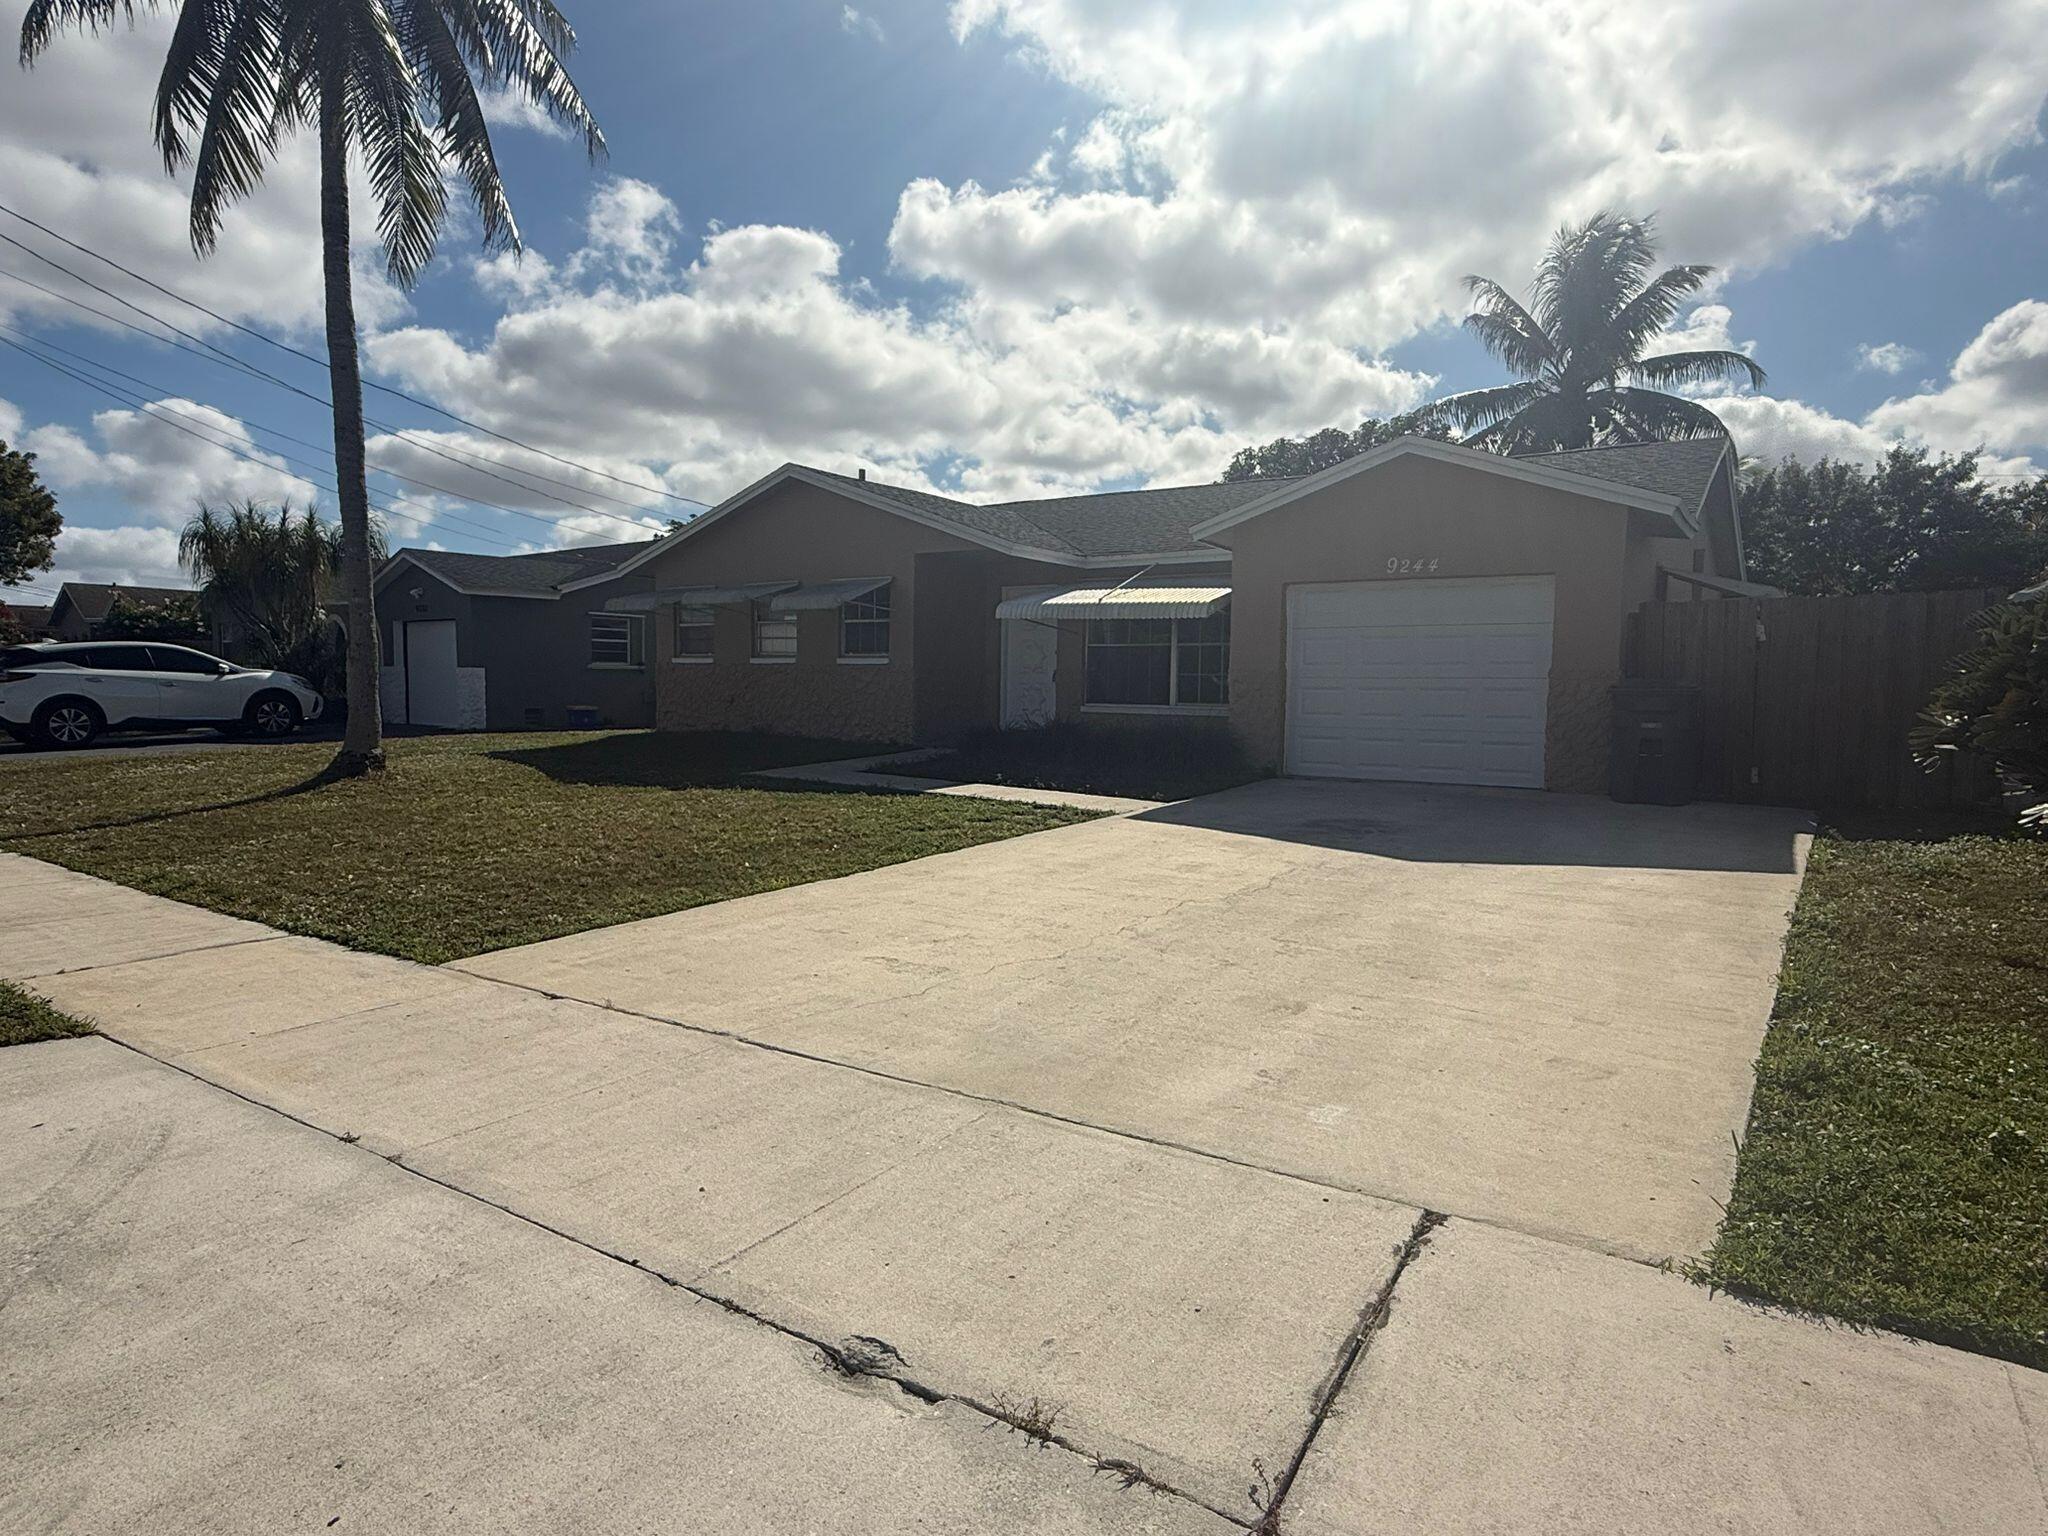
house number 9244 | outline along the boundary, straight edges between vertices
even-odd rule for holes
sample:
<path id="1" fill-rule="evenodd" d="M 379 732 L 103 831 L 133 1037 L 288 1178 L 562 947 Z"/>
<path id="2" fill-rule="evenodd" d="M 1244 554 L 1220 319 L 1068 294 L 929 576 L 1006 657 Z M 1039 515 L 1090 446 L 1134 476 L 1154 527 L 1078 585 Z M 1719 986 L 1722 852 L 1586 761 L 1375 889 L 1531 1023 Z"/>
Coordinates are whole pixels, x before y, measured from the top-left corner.
<path id="1" fill-rule="evenodd" d="M 1440 559 L 1432 557 L 1390 557 L 1386 562 L 1386 573 L 1392 575 L 1433 574 L 1439 569 Z"/>

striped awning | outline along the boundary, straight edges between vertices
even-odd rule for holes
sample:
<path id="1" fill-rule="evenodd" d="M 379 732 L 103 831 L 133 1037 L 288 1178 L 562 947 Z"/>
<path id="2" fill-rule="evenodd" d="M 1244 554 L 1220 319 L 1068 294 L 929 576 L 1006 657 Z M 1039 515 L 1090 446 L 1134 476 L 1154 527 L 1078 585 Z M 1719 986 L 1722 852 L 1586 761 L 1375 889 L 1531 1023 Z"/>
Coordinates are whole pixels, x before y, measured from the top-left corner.
<path id="1" fill-rule="evenodd" d="M 805 610 L 834 609 L 864 596 L 888 584 L 890 577 L 874 578 L 848 578 L 803 585 L 776 595 L 777 610 Z"/>
<path id="2" fill-rule="evenodd" d="M 606 602 L 605 609 L 611 612 L 646 612 L 672 604 L 688 607 L 709 607 L 750 602 L 790 591 L 799 585 L 791 580 L 737 584 L 713 585 L 660 589 L 613 598 Z"/>
<path id="3" fill-rule="evenodd" d="M 997 604 L 995 614 L 998 619 L 1035 619 L 1043 621 L 1089 618 L 1196 618 L 1212 616 L 1228 604 L 1232 588 L 1218 585 L 1128 585 L 1051 588 L 1006 599 Z"/>

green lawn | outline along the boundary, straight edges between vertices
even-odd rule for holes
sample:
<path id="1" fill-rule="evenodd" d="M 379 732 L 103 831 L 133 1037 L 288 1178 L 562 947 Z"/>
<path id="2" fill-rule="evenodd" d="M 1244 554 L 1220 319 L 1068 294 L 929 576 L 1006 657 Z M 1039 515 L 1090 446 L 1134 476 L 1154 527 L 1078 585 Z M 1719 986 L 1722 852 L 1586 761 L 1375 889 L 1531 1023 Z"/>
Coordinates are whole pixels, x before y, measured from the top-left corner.
<path id="1" fill-rule="evenodd" d="M 1764 1299 L 2048 1366 L 2048 843 L 1958 829 L 1864 822 L 1830 827 L 1817 839 L 1796 914 L 1728 1216 L 1699 1277 Z"/>
<path id="2" fill-rule="evenodd" d="M 0 847 L 284 929 L 430 963 L 952 850 L 1088 818 L 1082 813 L 953 797 L 880 795 L 731 787 L 734 778 L 758 769 L 849 754 L 848 744 L 744 735 L 623 733 L 434 736 L 391 741 L 387 773 L 364 781 L 322 782 L 332 744 L 94 760 L 83 756 L 0 770 Z"/>
<path id="3" fill-rule="evenodd" d="M 59 1012 L 40 997 L 10 982 L 0 980 L 0 1047 L 5 1047 L 93 1033 L 93 1026 Z"/>

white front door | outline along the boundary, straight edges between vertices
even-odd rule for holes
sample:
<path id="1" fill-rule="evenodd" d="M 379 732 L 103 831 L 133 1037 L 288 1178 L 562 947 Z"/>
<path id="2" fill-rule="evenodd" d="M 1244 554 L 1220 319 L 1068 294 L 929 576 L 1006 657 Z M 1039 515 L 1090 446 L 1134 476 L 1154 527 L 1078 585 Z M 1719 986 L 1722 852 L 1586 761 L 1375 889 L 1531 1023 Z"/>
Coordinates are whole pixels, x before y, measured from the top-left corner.
<path id="1" fill-rule="evenodd" d="M 1003 664 L 1001 678 L 1001 723 L 1005 728 L 1039 726 L 1052 720 L 1056 712 L 1055 673 L 1058 633 L 1054 625 L 1030 619 L 1004 619 L 1003 624 Z"/>
<path id="2" fill-rule="evenodd" d="M 1378 581 L 1294 586 L 1288 591 L 1287 771 L 1301 775 L 1536 787 L 1544 783 L 1545 722 L 1554 610 L 1554 579 L 1544 576 L 1460 581 Z"/>
<path id="3" fill-rule="evenodd" d="M 457 670 L 456 625 L 454 621 L 410 621 L 403 624 L 402 672 L 405 691 L 405 722 L 410 724 L 460 728 L 462 724 Z"/>

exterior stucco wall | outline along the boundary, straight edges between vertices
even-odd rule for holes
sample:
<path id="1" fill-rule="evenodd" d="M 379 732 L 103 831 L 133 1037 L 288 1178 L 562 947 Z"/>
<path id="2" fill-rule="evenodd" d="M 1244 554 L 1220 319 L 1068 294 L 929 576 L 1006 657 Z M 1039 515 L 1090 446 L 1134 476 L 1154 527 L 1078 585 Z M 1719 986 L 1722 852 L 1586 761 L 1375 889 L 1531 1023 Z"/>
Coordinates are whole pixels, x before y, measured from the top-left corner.
<path id="1" fill-rule="evenodd" d="M 1242 748 L 1255 761 L 1284 765 L 1287 588 L 1295 583 L 1414 579 L 1388 568 L 1390 561 L 1435 561 L 1434 579 L 1551 574 L 1555 579 L 1556 605 L 1546 731 L 1546 786 L 1554 790 L 1597 791 L 1605 785 L 1609 687 L 1620 678 L 1623 622 L 1628 609 L 1628 512 L 1616 505 L 1431 459 L 1399 458 L 1227 531 L 1220 538 L 1234 549 L 1231 685 L 1232 720 Z"/>
<path id="2" fill-rule="evenodd" d="M 929 656 L 940 635 L 921 645 L 920 556 L 981 553 L 976 545 L 813 486 L 793 482 L 671 546 L 636 572 L 657 588 L 770 581 L 822 582 L 851 577 L 887 577 L 891 587 L 890 654 L 885 663 L 841 659 L 837 610 L 808 611 L 799 618 L 798 655 L 793 663 L 754 661 L 750 614 L 744 606 L 726 605 L 716 611 L 712 662 L 673 660 L 674 607 L 660 608 L 650 635 L 650 657 L 655 676 L 655 724 L 665 730 L 743 729 L 881 742 L 909 742 L 918 736 L 917 660 Z M 935 603 L 934 628 L 949 628 L 945 615 L 959 605 L 942 596 Z"/>

